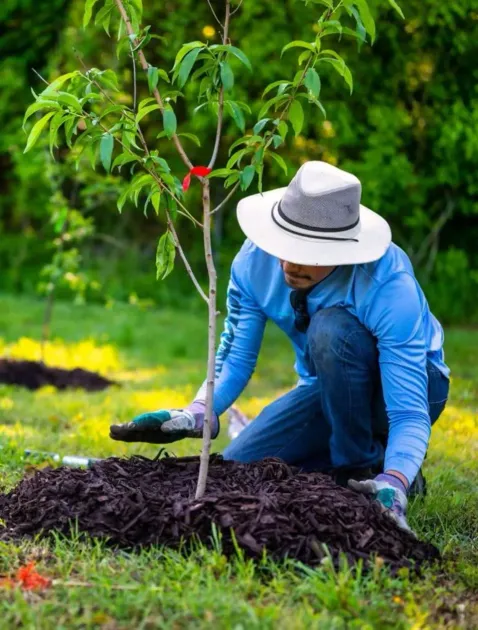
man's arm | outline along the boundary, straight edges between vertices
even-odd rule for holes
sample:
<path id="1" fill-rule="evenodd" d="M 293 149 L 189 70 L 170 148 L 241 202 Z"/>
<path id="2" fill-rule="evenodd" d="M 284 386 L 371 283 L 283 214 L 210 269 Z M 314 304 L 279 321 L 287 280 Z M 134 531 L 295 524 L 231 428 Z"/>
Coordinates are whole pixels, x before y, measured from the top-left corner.
<path id="1" fill-rule="evenodd" d="M 377 343 L 383 391 L 389 423 L 389 437 L 385 457 L 385 471 L 396 471 L 405 477 L 409 484 L 413 481 L 423 461 L 428 445 L 430 433 L 430 422 L 428 400 L 427 353 L 423 325 L 422 304 L 415 279 L 408 273 L 400 272 L 379 288 L 373 296 L 365 318 L 365 324 L 377 339 Z"/>
<path id="2" fill-rule="evenodd" d="M 244 282 L 241 277 L 248 274 L 248 259 L 242 255 L 242 249 L 232 265 L 227 301 L 227 316 L 216 359 L 215 393 L 213 407 L 215 412 L 212 423 L 212 438 L 216 437 L 219 430 L 218 416 L 224 412 L 238 397 L 248 382 L 254 370 L 264 331 L 267 318 L 247 290 L 247 278 Z M 205 386 L 203 385 L 192 404 L 185 409 L 162 409 L 138 415 L 131 422 L 110 426 L 110 435 L 112 439 L 129 442 L 147 442 L 157 444 L 171 443 L 189 437 L 198 438 L 202 437 L 205 411 Z"/>
<path id="3" fill-rule="evenodd" d="M 240 266 L 237 260 L 233 263 L 227 295 L 227 314 L 222 335 L 216 356 L 216 368 L 214 402 L 213 409 L 218 416 L 225 412 L 237 399 L 249 381 L 255 368 L 264 333 L 267 318 L 247 289 L 241 277 L 241 268 L 245 271 L 245 262 L 241 261 Z M 205 382 L 196 396 L 196 400 L 205 400 Z"/>

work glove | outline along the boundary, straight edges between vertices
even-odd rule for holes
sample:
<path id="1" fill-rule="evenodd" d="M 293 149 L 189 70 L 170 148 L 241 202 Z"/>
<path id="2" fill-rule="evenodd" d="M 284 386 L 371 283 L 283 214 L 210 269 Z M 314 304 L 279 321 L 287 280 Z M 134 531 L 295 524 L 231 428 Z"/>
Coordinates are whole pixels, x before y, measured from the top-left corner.
<path id="1" fill-rule="evenodd" d="M 127 442 L 144 442 L 156 444 L 168 444 L 186 438 L 201 438 L 202 434 L 206 409 L 204 401 L 197 400 L 184 409 L 160 410 L 141 414 L 128 423 L 110 426 L 110 437 L 115 440 Z M 219 430 L 219 420 L 217 415 L 213 412 L 211 435 L 213 439 L 217 437 Z"/>
<path id="2" fill-rule="evenodd" d="M 382 473 L 377 476 L 373 479 L 358 481 L 351 479 L 348 483 L 349 487 L 358 492 L 368 495 L 378 503 L 384 513 L 394 521 L 399 527 L 415 536 L 406 519 L 407 495 L 407 490 L 402 481 L 393 475 Z"/>

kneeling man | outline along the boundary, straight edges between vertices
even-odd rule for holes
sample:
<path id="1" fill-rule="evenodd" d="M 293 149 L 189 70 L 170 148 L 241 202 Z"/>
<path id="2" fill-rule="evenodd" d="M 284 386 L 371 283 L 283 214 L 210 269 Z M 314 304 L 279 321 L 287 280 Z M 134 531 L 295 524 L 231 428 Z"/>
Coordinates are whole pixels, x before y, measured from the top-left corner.
<path id="1" fill-rule="evenodd" d="M 360 204 L 362 186 L 355 176 L 323 162 L 308 162 L 302 166 L 288 187 L 244 198 L 238 205 L 238 221 L 247 238 L 232 265 L 227 301 L 227 317 L 216 360 L 213 438 L 219 433 L 219 418 L 241 394 L 254 371 L 267 319 L 276 323 L 290 339 L 296 355 L 297 386 L 264 409 L 225 450 L 224 457 L 246 463 L 268 457 L 278 457 L 307 471 L 322 471 L 333 475 L 337 482 L 374 496 L 401 527 L 408 529 L 405 513 L 409 489 L 424 487 L 420 469 L 427 450 L 431 427 L 443 410 L 449 393 L 449 371 L 444 361 L 442 327 L 431 312 L 406 254 L 391 241 L 390 227 L 383 218 Z M 118 440 L 168 443 L 187 437 L 201 437 L 204 412 L 204 385 L 186 410 L 161 410 L 139 416 L 130 423 L 111 426 L 111 437 Z"/>

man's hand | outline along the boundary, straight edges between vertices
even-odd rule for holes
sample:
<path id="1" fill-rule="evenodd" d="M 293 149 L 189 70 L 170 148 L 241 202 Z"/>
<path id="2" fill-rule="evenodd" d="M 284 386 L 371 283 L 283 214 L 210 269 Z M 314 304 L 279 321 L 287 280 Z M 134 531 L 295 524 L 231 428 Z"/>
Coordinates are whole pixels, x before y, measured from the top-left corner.
<path id="1" fill-rule="evenodd" d="M 371 496 L 380 506 L 383 512 L 391 518 L 402 529 L 416 536 L 409 526 L 406 519 L 407 495 L 407 490 L 402 481 L 393 475 L 382 473 L 373 479 L 362 481 L 349 480 L 348 485 L 354 490 Z"/>
<path id="2" fill-rule="evenodd" d="M 185 409 L 160 410 L 139 415 L 130 422 L 119 425 L 110 425 L 110 437 L 115 440 L 127 442 L 144 442 L 156 444 L 168 444 L 186 438 L 201 438 L 202 434 L 206 409 L 204 401 L 195 401 Z M 217 415 L 213 413 L 211 432 L 212 438 L 216 438 L 219 432 L 219 421 Z"/>

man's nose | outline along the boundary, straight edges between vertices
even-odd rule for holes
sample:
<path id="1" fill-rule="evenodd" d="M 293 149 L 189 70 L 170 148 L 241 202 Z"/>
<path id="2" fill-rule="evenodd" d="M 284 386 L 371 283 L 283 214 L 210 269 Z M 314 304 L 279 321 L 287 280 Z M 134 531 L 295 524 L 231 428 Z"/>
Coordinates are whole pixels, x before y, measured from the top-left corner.
<path id="1" fill-rule="evenodd" d="M 293 263 L 284 261 L 283 264 L 283 270 L 287 273 L 295 274 L 299 273 L 301 269 L 301 265 L 300 265 Z"/>

